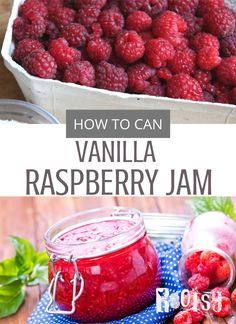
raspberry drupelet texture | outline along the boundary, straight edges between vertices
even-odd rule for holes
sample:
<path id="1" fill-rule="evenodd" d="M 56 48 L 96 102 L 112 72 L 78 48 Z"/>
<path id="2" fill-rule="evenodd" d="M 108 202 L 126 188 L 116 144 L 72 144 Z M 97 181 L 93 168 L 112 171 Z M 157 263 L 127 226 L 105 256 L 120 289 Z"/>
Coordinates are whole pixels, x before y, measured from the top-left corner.
<path id="1" fill-rule="evenodd" d="M 114 65 L 104 61 L 98 64 L 96 70 L 97 87 L 103 89 L 114 91 L 123 92 L 127 89 L 128 83 L 128 78 L 127 74 L 123 68 L 122 67 L 118 67 Z"/>
<path id="2" fill-rule="evenodd" d="M 222 84 L 227 85 L 236 86 L 236 57 L 234 56 L 230 56 L 232 57 L 225 58 L 218 67 L 217 70 L 217 77 L 218 79 Z"/>
<path id="3" fill-rule="evenodd" d="M 229 8 L 225 7 L 222 8 L 213 10 L 212 10 L 206 15 L 204 17 L 205 26 L 208 31 L 214 35 L 220 38 L 222 38 L 230 35 L 233 34 L 235 27 L 235 23 L 236 21 L 234 13 Z"/>
<path id="4" fill-rule="evenodd" d="M 191 314 L 187 311 L 183 311 L 179 312 L 176 316 L 175 314 L 174 320 L 174 324 L 192 324 L 193 322 Z"/>
<path id="5" fill-rule="evenodd" d="M 42 44 L 38 40 L 28 39 L 22 39 L 17 45 L 13 53 L 13 56 L 16 61 L 21 62 L 23 61 L 26 56 L 36 49 L 42 49 L 44 48 Z"/>
<path id="6" fill-rule="evenodd" d="M 191 45 L 197 50 L 199 50 L 204 47 L 210 47 L 218 49 L 220 48 L 220 44 L 219 41 L 216 36 L 213 35 L 208 33 L 202 32 L 198 33 L 191 39 Z"/>
<path id="7" fill-rule="evenodd" d="M 220 8 L 224 7 L 224 0 L 199 0 L 198 8 L 197 11 L 198 15 L 203 16 L 206 14 L 208 14 L 211 10 Z"/>
<path id="8" fill-rule="evenodd" d="M 224 297 L 223 297 L 219 299 L 221 300 L 215 300 L 211 302 L 211 309 L 212 313 L 218 317 L 224 317 L 228 316 L 231 312 L 231 305 L 230 298 Z"/>
<path id="9" fill-rule="evenodd" d="M 150 16 L 146 13 L 142 11 L 137 11 L 132 13 L 127 17 L 126 22 L 126 28 L 129 30 L 133 30 L 137 32 L 142 32 L 150 30 L 150 29 L 152 25 L 152 20 Z"/>
<path id="10" fill-rule="evenodd" d="M 96 83 L 95 74 L 95 70 L 93 66 L 90 62 L 86 61 L 81 61 L 83 62 L 75 62 L 70 65 L 65 71 L 64 76 L 64 81 L 67 82 L 77 83 L 78 84 L 90 87 L 94 87 Z"/>
<path id="11" fill-rule="evenodd" d="M 98 38 L 97 39 L 91 40 L 88 42 L 87 47 L 87 52 L 90 59 L 95 62 L 106 61 L 108 61 L 110 57 L 112 52 L 112 48 L 110 44 L 106 41 L 104 39 Z"/>
<path id="12" fill-rule="evenodd" d="M 218 300 L 222 297 L 230 298 L 230 293 L 228 289 L 224 287 L 217 287 L 213 289 L 210 292 L 210 302 L 212 302 L 214 300 L 218 299 Z"/>
<path id="13" fill-rule="evenodd" d="M 145 0 L 144 4 L 142 8 L 142 10 L 152 17 L 153 19 L 155 18 L 166 10 L 168 6 L 168 0 Z"/>
<path id="14" fill-rule="evenodd" d="M 186 99 L 190 100 L 201 101 L 203 100 L 203 92 L 200 85 L 197 80 L 186 74 L 181 73 L 174 76 L 167 82 L 167 95 L 172 98 Z"/>
<path id="15" fill-rule="evenodd" d="M 196 34 L 202 31 L 203 27 L 203 22 L 204 24 L 203 18 L 197 17 L 190 13 L 186 12 L 185 12 L 180 15 L 184 18 L 184 19 L 187 25 L 187 29 L 185 33 L 186 37 L 190 38 L 194 36 Z"/>
<path id="16" fill-rule="evenodd" d="M 79 9 L 85 6 L 95 6 L 99 9 L 100 9 L 105 6 L 105 5 L 107 1 L 105 0 L 76 0 L 75 3 L 76 8 Z"/>
<path id="17" fill-rule="evenodd" d="M 198 50 L 197 57 L 197 61 L 198 67 L 204 71 L 210 71 L 217 67 L 221 62 L 222 59 L 221 58 L 219 55 L 219 50 L 216 48 L 208 46 L 206 46 Z"/>
<path id="18" fill-rule="evenodd" d="M 23 61 L 23 67 L 31 74 L 39 77 L 45 79 L 53 79 L 56 77 L 57 65 L 54 59 L 48 52 L 43 49 L 36 49 L 27 56 Z"/>
<path id="19" fill-rule="evenodd" d="M 20 15 L 27 17 L 28 13 L 32 11 L 36 12 L 42 16 L 42 17 L 46 19 L 48 16 L 48 10 L 46 6 L 45 6 L 43 2 L 39 1 L 31 0 L 27 0 L 20 6 L 19 11 Z"/>
<path id="20" fill-rule="evenodd" d="M 62 37 L 66 39 L 70 46 L 77 47 L 77 48 L 82 46 L 85 45 L 86 41 L 88 37 L 88 33 L 86 28 L 82 25 L 78 23 L 72 23 L 64 27 L 62 33 Z"/>
<path id="21" fill-rule="evenodd" d="M 192 50 L 188 48 L 184 50 L 180 50 L 176 51 L 175 55 L 168 65 L 171 72 L 174 74 L 182 73 L 191 74 L 195 71 L 196 67 L 196 53 Z"/>
<path id="22" fill-rule="evenodd" d="M 115 11 L 110 9 L 106 10 L 104 10 L 100 15 L 98 19 L 99 22 L 103 30 L 105 36 L 110 37 L 114 37 L 119 33 L 121 32 L 124 26 L 124 18 L 121 13 Z"/>
<path id="23" fill-rule="evenodd" d="M 164 67 L 159 69 L 156 71 L 157 76 L 161 79 L 167 81 L 171 79 L 172 78 L 172 74 L 170 70 L 168 68 Z"/>
<path id="24" fill-rule="evenodd" d="M 70 47 L 69 46 L 67 41 L 63 38 L 59 38 L 57 39 L 52 41 L 49 48 L 49 51 L 56 61 L 58 66 L 62 70 L 66 68 L 72 63 L 80 60 L 81 56 L 81 52 L 74 48 Z"/>
<path id="25" fill-rule="evenodd" d="M 203 304 L 201 300 L 201 293 L 198 292 L 190 289 L 189 294 L 185 295 L 184 300 L 183 308 L 184 310 L 189 312 L 192 318 L 193 323 L 197 323 L 201 322 L 204 318 L 205 317 L 205 313 L 203 309 Z"/>
<path id="26" fill-rule="evenodd" d="M 128 81 L 129 88 L 132 92 L 137 93 L 143 93 L 145 89 L 146 89 L 150 82 L 149 83 L 150 78 L 154 76 L 156 72 L 154 68 L 152 68 L 146 64 L 142 63 L 138 63 L 130 67 L 127 72 L 128 74 Z"/>
<path id="27" fill-rule="evenodd" d="M 176 12 L 177 13 L 181 14 L 185 12 L 195 13 L 197 9 L 199 0 L 169 0 L 168 3 L 168 9 Z"/>
<path id="28" fill-rule="evenodd" d="M 232 35 L 227 37 L 223 38 L 220 43 L 220 49 L 223 55 L 223 56 L 228 57 L 232 56 L 236 56 L 236 33 Z"/>
<path id="29" fill-rule="evenodd" d="M 196 70 L 194 74 L 194 78 L 198 81 L 200 85 L 203 90 L 206 90 L 207 86 L 211 83 L 212 79 L 212 75 L 211 72 L 208 71 Z M 198 266 L 200 263 L 200 254 L 199 257 L 199 261 Z M 197 271 L 197 268 L 196 269 Z"/>
<path id="30" fill-rule="evenodd" d="M 117 37 L 115 43 L 115 48 L 116 54 L 120 57 L 127 63 L 133 63 L 143 57 L 145 50 L 144 42 L 143 41 L 141 37 L 134 31 L 128 31 L 126 32 L 120 33 Z"/>
<path id="31" fill-rule="evenodd" d="M 60 30 L 61 30 L 66 26 L 70 24 L 75 21 L 76 13 L 74 9 L 64 7 L 60 7 L 53 11 L 53 14 L 51 14 L 51 18 L 53 22 L 57 25 Z"/>
<path id="32" fill-rule="evenodd" d="M 101 11 L 100 10 L 98 7 L 94 6 L 85 6 L 80 9 L 79 10 L 77 14 L 77 21 L 81 24 L 87 28 L 91 26 L 93 23 L 97 22 L 99 16 Z"/>
<path id="33" fill-rule="evenodd" d="M 121 6 L 122 10 L 125 14 L 129 14 L 136 11 L 141 9 L 145 2 L 145 0 L 124 0 L 121 2 Z"/>
<path id="34" fill-rule="evenodd" d="M 158 38 L 156 39 L 152 39 L 146 42 L 145 47 L 145 53 L 147 62 L 151 67 L 158 68 L 162 67 L 167 61 L 173 59 L 174 55 L 175 55 L 175 51 L 171 43 L 167 40 L 163 38 Z"/>
<path id="35" fill-rule="evenodd" d="M 193 276 L 189 278 L 188 283 L 188 284 L 190 288 L 198 291 L 201 292 L 205 291 L 209 286 L 210 282 L 209 278 L 207 277 L 205 277 L 200 274 L 194 274 Z"/>

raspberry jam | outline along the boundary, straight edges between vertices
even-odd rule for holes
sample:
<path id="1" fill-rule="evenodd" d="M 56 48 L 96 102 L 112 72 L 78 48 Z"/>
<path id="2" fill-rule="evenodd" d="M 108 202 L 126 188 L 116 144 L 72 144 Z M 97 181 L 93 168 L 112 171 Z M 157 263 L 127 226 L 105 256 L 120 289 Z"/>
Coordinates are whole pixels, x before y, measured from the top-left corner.
<path id="1" fill-rule="evenodd" d="M 47 248 L 51 261 L 49 265 L 49 278 L 52 290 L 55 289 L 54 303 L 50 306 L 56 307 L 56 311 L 60 311 L 83 323 L 88 322 L 92 323 L 116 320 L 137 312 L 149 305 L 155 300 L 156 288 L 160 286 L 160 264 L 155 249 L 147 236 L 141 214 L 137 210 L 122 208 L 115 208 L 111 209 L 103 209 L 81 213 L 63 220 L 50 228 L 45 236 Z M 77 272 L 76 291 L 77 296 L 73 312 L 73 283 Z M 80 279 L 83 278 L 83 287 Z"/>
<path id="2" fill-rule="evenodd" d="M 208 282 L 208 288 L 213 288 L 217 286 L 230 288 L 235 280 L 236 256 L 236 223 L 231 218 L 220 212 L 207 212 L 193 219 L 189 224 L 186 229 L 183 237 L 182 246 L 183 255 L 180 264 L 179 269 L 182 280 L 185 285 L 191 288 L 194 281 L 196 283 L 196 277 L 204 282 Z"/>

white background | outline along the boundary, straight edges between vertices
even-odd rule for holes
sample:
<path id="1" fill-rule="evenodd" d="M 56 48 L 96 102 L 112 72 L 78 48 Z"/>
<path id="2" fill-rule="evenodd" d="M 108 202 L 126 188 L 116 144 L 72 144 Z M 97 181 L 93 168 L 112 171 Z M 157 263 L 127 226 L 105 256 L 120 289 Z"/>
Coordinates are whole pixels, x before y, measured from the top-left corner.
<path id="1" fill-rule="evenodd" d="M 83 170 L 87 169 L 126 168 L 127 170 L 132 168 L 139 169 L 159 169 L 154 195 L 165 196 L 170 189 L 170 170 L 174 168 L 178 174 L 180 169 L 187 169 L 191 177 L 192 169 L 198 169 L 200 173 L 205 174 L 206 169 L 212 169 L 212 195 L 221 196 L 236 196 L 236 129 L 235 125 L 171 125 L 171 139 L 153 139 L 153 144 L 158 162 L 145 164 L 123 163 L 113 164 L 109 163 L 79 163 L 74 139 L 66 139 L 65 130 L 65 125 L 26 125 L 4 124 L 0 126 L 0 142 L 1 152 L 0 159 L 1 163 L 0 174 L 0 196 L 26 196 L 26 169 L 33 169 L 42 170 L 46 168 L 55 171 L 59 169 L 79 169 Z M 75 195 L 86 195 L 85 186 L 81 186 Z M 145 146 L 147 139 L 139 139 L 140 153 Z M 134 139 L 128 139 L 130 157 L 132 155 L 132 144 Z M 182 190 L 181 195 L 186 196 L 186 190 Z"/>

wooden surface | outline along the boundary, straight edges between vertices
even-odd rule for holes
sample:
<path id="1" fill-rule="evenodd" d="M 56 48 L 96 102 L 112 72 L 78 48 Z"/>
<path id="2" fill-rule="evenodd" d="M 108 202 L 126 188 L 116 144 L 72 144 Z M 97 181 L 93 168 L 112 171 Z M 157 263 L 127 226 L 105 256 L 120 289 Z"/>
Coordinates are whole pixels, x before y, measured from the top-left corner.
<path id="1" fill-rule="evenodd" d="M 24 98 L 18 85 L 11 73 L 6 69 L 3 62 L 2 57 L 0 57 L 0 99 L 20 99 L 24 100 Z M 9 15 L 10 15 L 11 6 L 12 2 L 11 0 L 0 0 L 0 49 L 2 46 L 2 44 L 5 33 Z"/>

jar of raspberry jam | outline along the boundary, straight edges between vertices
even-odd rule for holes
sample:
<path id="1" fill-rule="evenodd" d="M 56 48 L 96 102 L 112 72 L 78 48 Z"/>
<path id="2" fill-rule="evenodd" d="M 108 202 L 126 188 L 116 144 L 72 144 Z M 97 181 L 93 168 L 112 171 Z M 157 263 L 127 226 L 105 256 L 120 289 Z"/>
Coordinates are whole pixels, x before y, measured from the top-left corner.
<path id="1" fill-rule="evenodd" d="M 207 212 L 191 220 L 186 228 L 183 238 L 182 245 L 182 256 L 179 267 L 180 276 L 182 277 L 182 280 L 186 287 L 191 288 L 194 281 L 190 279 L 191 277 L 196 279 L 200 275 L 209 279 L 209 283 L 208 288 L 221 287 L 225 287 L 230 288 L 235 281 L 236 257 L 236 223 L 232 219 L 221 212 Z"/>
<path id="2" fill-rule="evenodd" d="M 66 218 L 52 226 L 45 235 L 46 247 L 50 257 L 49 268 L 49 285 L 50 302 L 46 312 L 67 315 L 80 322 L 85 323 L 105 322 L 119 319 L 137 312 L 143 309 L 155 300 L 156 288 L 160 287 L 161 279 L 159 260 L 153 245 L 147 236 L 142 215 L 139 211 L 133 209 L 116 207 L 93 210 L 77 214 L 71 217 Z"/>

